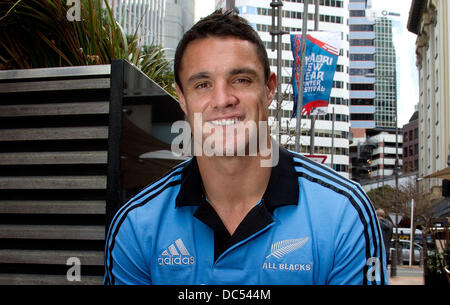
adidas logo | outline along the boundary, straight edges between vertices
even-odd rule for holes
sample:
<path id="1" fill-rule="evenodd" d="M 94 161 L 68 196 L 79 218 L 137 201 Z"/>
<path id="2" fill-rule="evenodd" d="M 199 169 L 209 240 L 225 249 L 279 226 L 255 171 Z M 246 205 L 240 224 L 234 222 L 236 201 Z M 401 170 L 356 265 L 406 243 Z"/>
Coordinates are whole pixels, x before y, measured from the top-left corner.
<path id="1" fill-rule="evenodd" d="M 191 265 L 195 263 L 195 257 L 191 256 L 180 237 L 180 239 L 178 239 L 160 254 L 162 255 L 158 259 L 158 265 Z"/>

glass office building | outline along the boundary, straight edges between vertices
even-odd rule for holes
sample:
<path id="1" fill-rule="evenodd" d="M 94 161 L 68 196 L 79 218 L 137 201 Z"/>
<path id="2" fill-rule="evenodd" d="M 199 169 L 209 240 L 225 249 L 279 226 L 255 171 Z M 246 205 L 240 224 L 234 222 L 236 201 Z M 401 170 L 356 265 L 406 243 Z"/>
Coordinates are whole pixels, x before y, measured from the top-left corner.
<path id="1" fill-rule="evenodd" d="M 387 17 L 384 16 L 375 18 L 375 46 L 376 50 L 375 59 L 376 66 L 375 71 L 376 78 L 375 87 L 376 96 L 375 101 L 376 110 L 375 115 L 376 127 L 396 127 L 397 101 L 397 85 L 396 54 L 393 39 L 392 27 L 393 25 L 393 20 Z"/>

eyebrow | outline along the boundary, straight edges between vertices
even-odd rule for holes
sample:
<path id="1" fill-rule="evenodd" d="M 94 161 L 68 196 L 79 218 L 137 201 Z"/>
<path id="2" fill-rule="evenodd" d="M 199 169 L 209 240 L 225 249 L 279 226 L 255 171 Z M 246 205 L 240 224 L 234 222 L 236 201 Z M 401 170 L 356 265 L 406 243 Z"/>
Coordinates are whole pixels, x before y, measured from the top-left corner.
<path id="1" fill-rule="evenodd" d="M 254 76 L 258 76 L 257 72 L 253 69 L 249 68 L 235 68 L 227 73 L 231 76 L 242 74 L 248 74 Z M 195 74 L 194 74 L 187 79 L 188 83 L 191 83 L 197 81 L 195 80 L 211 78 L 211 74 L 207 72 L 202 71 Z"/>
<path id="2" fill-rule="evenodd" d="M 188 78 L 187 82 L 190 83 L 200 79 L 209 78 L 210 78 L 210 74 L 207 72 L 201 72 L 194 74 Z"/>
<path id="3" fill-rule="evenodd" d="M 248 68 L 238 68 L 231 70 L 228 74 L 234 76 L 232 75 L 245 74 L 249 74 L 253 76 L 257 76 L 258 75 L 256 71 L 254 69 Z"/>

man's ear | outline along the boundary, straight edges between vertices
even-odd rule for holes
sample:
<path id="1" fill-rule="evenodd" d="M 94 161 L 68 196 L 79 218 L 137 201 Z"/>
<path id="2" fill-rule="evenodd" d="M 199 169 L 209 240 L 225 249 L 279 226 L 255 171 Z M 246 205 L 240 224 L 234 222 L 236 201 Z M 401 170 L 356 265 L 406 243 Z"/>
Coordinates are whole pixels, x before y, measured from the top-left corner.
<path id="1" fill-rule="evenodd" d="M 274 98 L 277 87 L 277 77 L 275 73 L 273 72 L 271 72 L 266 85 L 267 87 L 267 100 L 268 104 L 267 107 L 269 107 L 272 102 Z"/>
<path id="2" fill-rule="evenodd" d="M 187 117 L 187 115 L 186 103 L 184 95 L 181 89 L 181 87 L 180 89 L 177 83 L 175 87 L 178 98 L 178 101 L 181 108 Z"/>

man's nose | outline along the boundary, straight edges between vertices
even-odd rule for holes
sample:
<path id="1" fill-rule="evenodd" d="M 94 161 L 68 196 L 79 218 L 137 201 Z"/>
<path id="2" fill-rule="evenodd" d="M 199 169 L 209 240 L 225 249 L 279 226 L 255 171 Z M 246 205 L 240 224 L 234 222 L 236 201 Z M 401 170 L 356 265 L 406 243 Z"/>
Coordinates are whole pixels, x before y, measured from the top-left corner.
<path id="1" fill-rule="evenodd" d="M 214 88 L 214 94 L 212 102 L 212 107 L 216 109 L 228 108 L 236 106 L 238 103 L 238 99 L 235 95 L 231 87 L 226 83 L 216 83 L 216 85 Z"/>

